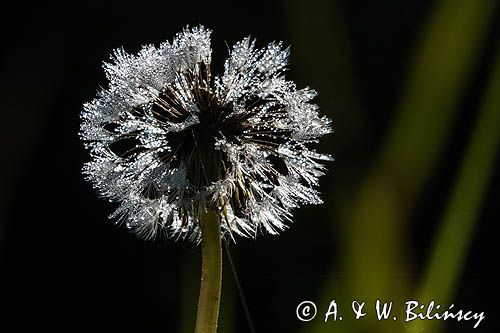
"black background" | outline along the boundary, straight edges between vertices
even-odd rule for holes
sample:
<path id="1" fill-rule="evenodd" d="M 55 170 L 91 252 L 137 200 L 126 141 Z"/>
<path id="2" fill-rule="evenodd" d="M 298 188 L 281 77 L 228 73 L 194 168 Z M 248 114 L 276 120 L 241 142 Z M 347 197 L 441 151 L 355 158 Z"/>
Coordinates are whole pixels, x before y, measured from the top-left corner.
<path id="1" fill-rule="evenodd" d="M 321 75 L 329 68 L 309 67 L 303 56 L 308 50 L 296 50 L 287 2 L 179 1 L 102 1 L 54 3 L 11 2 L 3 8 L 0 92 L 1 96 L 1 222 L 0 226 L 2 293 L 1 332 L 172 332 L 181 330 L 181 322 L 195 313 L 182 313 L 196 301 L 199 275 L 199 248 L 190 244 L 170 241 L 143 242 L 105 219 L 114 206 L 98 198 L 80 174 L 81 164 L 89 158 L 78 139 L 79 115 L 83 103 L 93 99 L 99 87 L 107 84 L 101 66 L 113 49 L 122 46 L 129 52 L 137 52 L 143 44 L 164 42 L 187 25 L 202 24 L 213 30 L 214 61 L 220 65 L 227 54 L 227 47 L 247 35 L 255 36 L 260 46 L 276 39 L 292 45 L 291 68 L 287 75 L 301 87 L 310 85 L 321 93 L 316 100 L 323 112 L 334 119 L 336 132 L 322 141 L 321 150 L 335 155 L 336 161 L 322 180 L 321 189 L 328 204 L 302 208 L 297 211 L 294 225 L 279 237 L 263 236 L 255 240 L 239 240 L 231 249 L 257 332 L 292 332 L 302 325 L 295 317 L 295 307 L 302 300 L 315 298 L 323 284 L 337 264 L 334 214 L 329 209 L 328 203 L 343 195 L 339 190 L 360 181 L 359 175 L 368 168 L 378 148 L 401 92 L 414 44 L 434 5 L 433 1 L 382 1 L 362 3 L 339 0 L 330 15 L 332 21 L 342 18 L 350 48 L 349 58 L 354 70 L 350 80 L 359 92 L 356 109 L 348 110 L 349 105 L 340 103 L 345 95 L 344 78 Z M 449 143 L 416 205 L 410 237 L 416 278 L 427 253 L 444 200 L 449 191 L 475 117 L 496 52 L 500 51 L 496 43 L 500 27 L 498 11 L 478 60 L 467 82 Z M 498 221 L 499 177 L 497 157 L 496 172 L 488 189 L 456 298 L 460 303 L 494 316 L 495 306 L 492 292 L 498 291 L 496 225 Z M 234 290 L 234 281 L 226 261 L 223 303 L 232 292 L 231 314 L 222 314 L 222 330 L 230 315 L 236 332 L 250 332 L 241 305 Z M 330 24 L 304 10 L 300 24 L 313 24 L 311 39 L 318 45 L 310 52 L 331 52 L 324 32 Z M 482 330 L 493 333 L 494 319 L 489 319 Z M 467 332 L 471 325 L 454 325 L 450 332 L 465 326 Z M 300 6 L 314 6 L 314 0 Z M 330 54 L 317 54 L 323 59 Z"/>

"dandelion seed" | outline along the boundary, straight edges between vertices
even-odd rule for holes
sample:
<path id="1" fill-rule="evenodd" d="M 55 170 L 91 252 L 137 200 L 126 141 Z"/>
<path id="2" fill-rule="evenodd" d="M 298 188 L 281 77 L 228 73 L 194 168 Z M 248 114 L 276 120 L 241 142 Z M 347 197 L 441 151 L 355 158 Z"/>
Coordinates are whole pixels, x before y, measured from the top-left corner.
<path id="1" fill-rule="evenodd" d="M 272 43 L 261 49 L 255 48 L 255 41 L 248 37 L 233 46 L 220 77 L 212 74 L 211 66 L 210 30 L 200 26 L 177 33 L 172 43 L 166 42 L 157 47 L 146 45 L 135 56 L 120 49 L 115 50 L 110 62 L 103 65 L 110 85 L 98 94 L 97 98 L 85 105 L 81 115 L 80 136 L 92 159 L 82 167 L 84 174 L 101 196 L 120 204 L 110 218 L 124 223 L 141 238 L 151 239 L 164 232 L 169 237 L 199 241 L 201 236 L 199 223 L 201 214 L 208 209 L 213 210 L 220 216 L 222 235 L 254 237 L 262 230 L 275 235 L 285 229 L 292 216 L 292 210 L 300 205 L 322 203 L 315 186 L 325 169 L 321 162 L 331 160 L 329 155 L 317 153 L 309 147 L 323 135 L 331 132 L 331 120 L 319 114 L 318 106 L 311 103 L 317 92 L 308 88 L 297 89 L 294 83 L 286 80 L 284 74 L 288 62 L 289 50 L 280 43 Z"/>

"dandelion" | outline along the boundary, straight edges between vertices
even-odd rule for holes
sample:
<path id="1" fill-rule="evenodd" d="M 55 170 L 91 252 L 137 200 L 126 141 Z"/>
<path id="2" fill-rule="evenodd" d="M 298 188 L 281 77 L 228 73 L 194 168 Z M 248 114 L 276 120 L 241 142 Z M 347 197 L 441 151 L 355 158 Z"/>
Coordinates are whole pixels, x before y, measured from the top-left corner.
<path id="1" fill-rule="evenodd" d="M 103 65 L 110 85 L 98 94 L 97 98 L 84 106 L 81 116 L 80 136 L 92 159 L 82 167 L 84 174 L 101 196 L 120 204 L 110 218 L 122 222 L 140 237 L 150 240 L 161 234 L 178 239 L 188 239 L 198 242 L 214 232 L 204 230 L 204 225 L 217 224 L 217 237 L 255 237 L 260 231 L 276 234 L 286 228 L 292 217 L 292 210 L 300 205 L 322 203 L 317 191 L 318 177 L 325 173 L 321 161 L 332 160 L 329 155 L 317 153 L 309 146 L 331 131 L 331 120 L 319 114 L 317 105 L 310 103 L 317 93 L 309 88 L 299 89 L 284 77 L 290 48 L 284 48 L 282 43 L 272 43 L 261 49 L 255 48 L 255 41 L 248 37 L 234 45 L 220 75 L 212 74 L 210 30 L 200 26 L 179 32 L 171 43 L 165 42 L 157 48 L 151 45 L 145 46 L 135 56 L 120 49 L 115 50 L 110 62 Z"/>
<path id="2" fill-rule="evenodd" d="M 178 33 L 172 43 L 166 42 L 157 47 L 146 45 L 136 56 L 116 49 L 110 63 L 103 64 L 110 87 L 101 91 L 96 99 L 85 105 L 82 113 L 80 136 L 91 155 L 91 161 L 84 165 L 83 172 L 101 196 L 121 204 L 110 217 L 118 221 L 124 221 L 127 227 L 143 238 L 150 239 L 163 232 L 168 236 L 200 240 L 200 214 L 208 209 L 216 211 L 221 218 L 221 230 L 223 234 L 255 237 L 260 230 L 275 234 L 284 229 L 291 218 L 293 209 L 302 204 L 322 203 L 315 188 L 325 168 L 318 161 L 332 159 L 327 155 L 318 153 L 307 146 L 331 131 L 330 120 L 318 114 L 318 107 L 310 102 L 317 93 L 309 88 L 297 90 L 295 84 L 283 78 L 290 51 L 279 43 L 272 43 L 262 49 L 255 48 L 255 41 L 248 37 L 237 43 L 232 49 L 221 76 L 214 76 L 211 71 L 210 30 L 200 26 Z"/>

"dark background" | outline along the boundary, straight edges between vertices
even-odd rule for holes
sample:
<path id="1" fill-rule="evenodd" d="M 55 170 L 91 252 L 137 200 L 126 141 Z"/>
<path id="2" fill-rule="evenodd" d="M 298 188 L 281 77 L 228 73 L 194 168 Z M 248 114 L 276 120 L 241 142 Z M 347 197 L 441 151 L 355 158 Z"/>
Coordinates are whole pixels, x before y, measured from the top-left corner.
<path id="1" fill-rule="evenodd" d="M 258 46 L 277 39 L 291 45 L 291 67 L 287 75 L 300 87 L 308 85 L 320 91 L 317 101 L 323 113 L 333 118 L 336 132 L 322 140 L 320 150 L 336 156 L 320 186 L 326 204 L 298 209 L 292 227 L 278 237 L 262 236 L 255 240 L 239 239 L 231 250 L 256 332 L 308 332 L 307 325 L 297 320 L 294 309 L 302 300 L 336 299 L 335 291 L 322 289 L 332 279 L 345 282 L 351 278 L 341 270 L 343 239 L 339 215 L 340 207 L 362 182 L 375 161 L 403 93 L 418 42 L 438 1 L 388 1 L 358 2 L 346 1 L 308 1 L 304 2 L 162 1 L 100 1 L 53 3 L 10 2 L 3 10 L 0 63 L 1 143 L 0 237 L 2 290 L 1 332 L 191 332 L 194 325 L 199 275 L 200 249 L 192 244 L 170 241 L 144 242 L 106 220 L 115 205 L 99 200 L 79 171 L 88 157 L 77 137 L 81 104 L 93 99 L 99 87 L 107 85 L 101 65 L 115 48 L 123 46 L 129 53 L 138 51 L 141 45 L 169 40 L 186 25 L 202 24 L 213 30 L 214 61 L 221 65 L 229 46 L 249 34 L 257 38 Z M 450 194 L 499 49 L 500 13 L 497 6 L 460 93 L 445 146 L 412 204 L 404 234 L 409 270 L 405 275 L 391 276 L 392 283 L 417 284 L 422 276 L 447 198 Z M 462 272 L 452 300 L 464 308 L 486 312 L 487 318 L 476 331 L 494 333 L 496 304 L 492 294 L 498 290 L 498 237 L 497 233 L 500 173 L 498 155 L 472 233 Z M 250 332 L 229 265 L 225 260 L 220 332 Z M 470 332 L 474 324 L 449 322 L 446 332 Z M 331 331 L 342 331 L 342 324 L 330 324 Z M 345 299 L 363 299 L 364 294 L 347 295 Z M 453 58 L 456 54 L 436 53 L 436 57 Z M 405 331 L 391 322 L 389 330 Z"/>

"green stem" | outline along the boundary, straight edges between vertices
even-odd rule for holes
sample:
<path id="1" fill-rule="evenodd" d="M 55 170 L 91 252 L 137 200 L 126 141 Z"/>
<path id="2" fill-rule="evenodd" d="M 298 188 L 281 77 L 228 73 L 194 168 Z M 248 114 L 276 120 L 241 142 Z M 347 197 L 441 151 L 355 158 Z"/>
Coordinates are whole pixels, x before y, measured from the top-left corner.
<path id="1" fill-rule="evenodd" d="M 220 220 L 214 211 L 209 211 L 203 214 L 200 222 L 202 233 L 202 268 L 201 285 L 199 298 L 195 333 L 216 333 L 217 328 L 220 300 L 222 281 L 222 254 Z"/>

